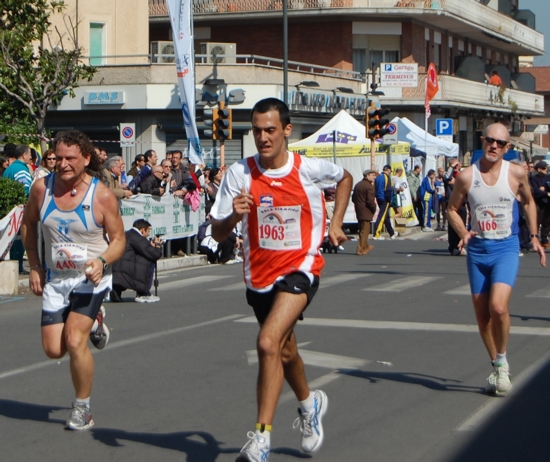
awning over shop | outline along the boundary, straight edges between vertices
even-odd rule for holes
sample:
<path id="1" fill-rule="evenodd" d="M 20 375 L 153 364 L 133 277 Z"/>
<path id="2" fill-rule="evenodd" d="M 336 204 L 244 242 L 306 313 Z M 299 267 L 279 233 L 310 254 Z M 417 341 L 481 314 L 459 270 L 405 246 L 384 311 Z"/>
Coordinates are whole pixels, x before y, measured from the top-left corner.
<path id="1" fill-rule="evenodd" d="M 530 141 L 520 137 L 515 137 L 511 136 L 510 139 L 511 144 L 516 147 L 523 150 L 527 151 L 527 153 L 531 153 L 531 143 Z M 548 153 L 548 149 L 540 146 L 534 143 L 532 145 L 532 156 L 546 156 Z"/>

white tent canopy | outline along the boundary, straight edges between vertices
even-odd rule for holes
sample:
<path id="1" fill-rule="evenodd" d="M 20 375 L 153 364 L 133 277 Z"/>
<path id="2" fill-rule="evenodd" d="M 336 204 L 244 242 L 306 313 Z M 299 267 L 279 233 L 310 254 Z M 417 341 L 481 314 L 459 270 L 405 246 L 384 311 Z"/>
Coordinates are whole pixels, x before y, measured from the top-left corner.
<path id="1" fill-rule="evenodd" d="M 398 126 L 398 140 L 409 142 L 412 147 L 423 152 L 428 156 L 434 156 L 444 155 L 447 157 L 458 157 L 459 152 L 459 148 L 458 144 L 445 141 L 438 138 L 428 133 L 407 118 L 402 118 L 396 117 L 391 121 Z"/>

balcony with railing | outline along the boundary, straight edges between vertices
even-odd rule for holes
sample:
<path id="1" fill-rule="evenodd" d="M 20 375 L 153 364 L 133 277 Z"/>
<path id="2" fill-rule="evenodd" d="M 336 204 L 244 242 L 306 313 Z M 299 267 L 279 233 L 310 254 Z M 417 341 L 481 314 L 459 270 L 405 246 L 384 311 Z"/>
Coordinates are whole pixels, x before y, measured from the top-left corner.
<path id="1" fill-rule="evenodd" d="M 349 14 L 351 8 L 359 21 L 363 17 L 372 21 L 373 15 L 395 20 L 417 18 L 428 24 L 432 23 L 441 29 L 468 37 L 483 43 L 493 40 L 499 41 L 501 46 L 504 41 L 510 49 L 528 55 L 530 50 L 533 54 L 544 54 L 544 35 L 505 15 L 475 0 L 286 0 L 291 15 L 336 14 L 340 8 L 343 14 Z M 271 14 L 280 14 L 283 7 L 283 0 L 196 0 L 193 4 L 193 13 L 196 21 L 200 21 L 202 16 L 209 20 L 225 15 Z M 168 12 L 165 0 L 149 0 L 149 13 L 151 17 L 167 16 Z"/>
<path id="2" fill-rule="evenodd" d="M 440 90 L 432 101 L 434 106 L 455 107 L 544 116 L 544 101 L 541 95 L 510 89 L 502 88 L 447 75 L 439 75 Z M 98 70 L 91 82 L 81 82 L 81 86 L 94 85 L 108 86 L 162 84 L 176 85 L 177 81 L 174 55 L 145 55 L 107 56 L 101 57 L 103 65 L 98 66 Z M 204 80 L 213 76 L 223 79 L 229 85 L 283 85 L 283 63 L 282 59 L 253 55 L 232 55 L 236 62 L 215 64 L 209 62 L 210 55 L 195 55 L 196 85 L 200 86 Z M 319 85 L 319 90 L 329 92 L 341 87 L 346 87 L 355 94 L 366 94 L 368 90 L 368 83 L 372 82 L 372 73 L 362 74 L 357 72 L 305 63 L 289 61 L 288 85 L 293 88 L 303 81 L 315 80 Z M 418 74 L 418 86 L 414 88 L 386 87 L 381 86 L 377 89 L 383 91 L 385 95 L 380 98 L 382 102 L 391 106 L 424 106 L 425 74 Z M 379 81 L 380 76 L 376 75 L 375 80 Z M 92 57 L 86 59 L 97 59 L 100 57 Z M 165 62 L 159 63 L 163 57 Z"/>

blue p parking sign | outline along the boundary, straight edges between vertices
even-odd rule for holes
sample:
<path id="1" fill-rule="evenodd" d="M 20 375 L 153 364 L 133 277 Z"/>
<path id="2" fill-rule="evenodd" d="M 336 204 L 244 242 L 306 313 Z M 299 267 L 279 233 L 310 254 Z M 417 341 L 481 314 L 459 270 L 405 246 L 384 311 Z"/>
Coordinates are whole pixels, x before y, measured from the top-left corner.
<path id="1" fill-rule="evenodd" d="M 436 119 L 436 136 L 452 136 L 453 134 L 453 119 L 449 118 L 444 118 L 446 119 Z"/>

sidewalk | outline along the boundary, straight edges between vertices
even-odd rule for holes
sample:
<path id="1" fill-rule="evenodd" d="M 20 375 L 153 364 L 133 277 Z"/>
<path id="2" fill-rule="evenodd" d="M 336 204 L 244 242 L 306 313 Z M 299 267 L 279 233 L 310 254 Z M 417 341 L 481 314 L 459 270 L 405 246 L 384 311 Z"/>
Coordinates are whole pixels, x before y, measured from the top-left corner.
<path id="1" fill-rule="evenodd" d="M 198 254 L 182 257 L 163 258 L 157 261 L 157 269 L 158 273 L 180 269 L 202 266 L 207 265 L 207 260 L 205 255 Z M 19 289 L 28 288 L 29 275 L 19 275 Z M 24 265 L 25 269 L 28 270 L 27 262 L 25 260 Z"/>

